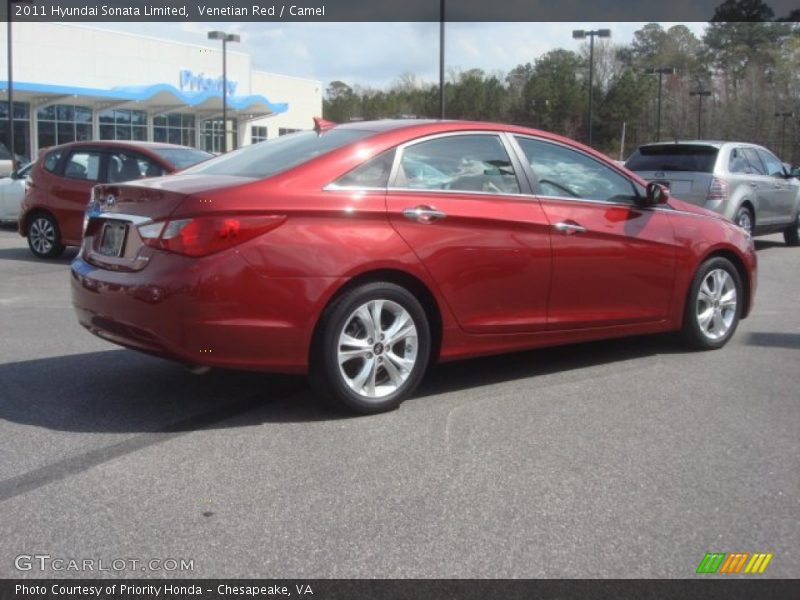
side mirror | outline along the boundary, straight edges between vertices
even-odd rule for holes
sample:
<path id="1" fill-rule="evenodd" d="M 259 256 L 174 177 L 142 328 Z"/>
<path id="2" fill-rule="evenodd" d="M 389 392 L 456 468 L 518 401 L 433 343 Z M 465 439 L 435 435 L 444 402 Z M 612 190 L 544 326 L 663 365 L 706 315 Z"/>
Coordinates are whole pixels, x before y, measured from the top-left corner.
<path id="1" fill-rule="evenodd" d="M 655 182 L 649 182 L 646 188 L 646 201 L 648 205 L 652 205 L 665 204 L 669 198 L 669 192 L 667 188 Z"/>

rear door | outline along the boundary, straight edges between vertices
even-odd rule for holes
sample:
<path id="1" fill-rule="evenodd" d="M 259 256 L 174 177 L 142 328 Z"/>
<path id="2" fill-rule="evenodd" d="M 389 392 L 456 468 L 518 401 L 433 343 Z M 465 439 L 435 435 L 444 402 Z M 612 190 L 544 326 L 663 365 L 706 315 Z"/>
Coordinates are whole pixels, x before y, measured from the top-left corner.
<path id="1" fill-rule="evenodd" d="M 780 220 L 779 196 L 776 192 L 772 179 L 767 173 L 767 168 L 755 147 L 744 147 L 740 150 L 746 158 L 751 169 L 749 184 L 758 200 L 758 208 L 756 216 L 756 225 L 771 225 Z"/>
<path id="2" fill-rule="evenodd" d="M 473 333 L 529 332 L 545 329 L 551 266 L 549 227 L 540 203 L 530 195 L 527 180 L 519 177 L 520 163 L 512 158 L 503 133 L 475 131 L 434 136 L 403 145 L 399 149 L 387 194 L 387 207 L 391 223 L 417 255 L 435 281 L 462 328 Z"/>
<path id="3" fill-rule="evenodd" d="M 558 330 L 657 322 L 667 318 L 674 286 L 676 263 L 676 242 L 667 209 L 637 205 L 637 191 L 633 182 L 614 168 L 574 148 L 559 143 L 517 135 L 516 141 L 530 166 L 540 200 L 552 232 L 553 269 L 548 307 L 548 329 Z"/>
<path id="4" fill-rule="evenodd" d="M 74 243 L 78 242 L 81 238 L 84 212 L 89 201 L 92 187 L 103 180 L 105 166 L 106 154 L 101 149 L 79 147 L 70 150 L 61 167 L 61 176 L 53 178 L 49 192 L 58 216 L 62 239 Z"/>

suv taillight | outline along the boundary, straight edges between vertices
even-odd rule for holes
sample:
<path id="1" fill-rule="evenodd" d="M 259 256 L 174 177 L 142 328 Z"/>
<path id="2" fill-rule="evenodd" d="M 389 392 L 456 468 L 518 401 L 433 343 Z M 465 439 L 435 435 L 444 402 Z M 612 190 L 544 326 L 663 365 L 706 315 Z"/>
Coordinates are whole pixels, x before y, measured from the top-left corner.
<path id="1" fill-rule="evenodd" d="M 158 222 L 144 225 L 138 227 L 139 234 L 146 245 L 179 254 L 195 257 L 205 256 L 245 242 L 278 227 L 285 221 L 286 217 L 281 215 L 261 216 L 216 216 L 198 217 Z"/>
<path id="2" fill-rule="evenodd" d="M 727 182 L 718 178 L 713 177 L 711 181 L 707 196 L 707 200 L 725 200 L 728 198 L 729 186 Z"/>

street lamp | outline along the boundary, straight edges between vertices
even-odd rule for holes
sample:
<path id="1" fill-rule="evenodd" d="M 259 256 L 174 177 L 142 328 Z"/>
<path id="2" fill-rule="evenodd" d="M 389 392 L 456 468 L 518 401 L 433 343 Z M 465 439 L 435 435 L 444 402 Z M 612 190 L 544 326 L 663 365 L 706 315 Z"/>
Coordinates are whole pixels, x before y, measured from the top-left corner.
<path id="1" fill-rule="evenodd" d="M 784 156 L 784 147 L 785 135 L 786 119 L 794 116 L 792 112 L 777 112 L 774 114 L 775 118 L 782 117 L 781 140 L 781 160 Z"/>
<path id="2" fill-rule="evenodd" d="M 222 101 L 223 103 L 223 126 L 222 147 L 221 149 L 223 153 L 227 152 L 227 82 L 226 59 L 226 46 L 228 42 L 240 42 L 240 36 L 237 34 L 229 34 L 222 31 L 210 31 L 208 34 L 208 39 L 217 40 L 222 40 L 223 66 Z"/>
<path id="3" fill-rule="evenodd" d="M 711 91 L 706 90 L 702 89 L 698 89 L 694 91 L 690 91 L 689 95 L 692 97 L 697 96 L 698 98 L 698 113 L 697 118 L 698 122 L 697 129 L 698 133 L 697 136 L 698 140 L 702 138 L 702 104 L 703 98 L 711 96 Z"/>
<path id="4" fill-rule="evenodd" d="M 439 80 L 440 86 L 439 91 L 440 113 L 440 119 L 445 119 L 445 75 L 444 77 L 445 62 L 445 0 L 440 0 L 440 45 L 439 68 Z"/>
<path id="5" fill-rule="evenodd" d="M 657 130 L 656 141 L 660 141 L 661 121 L 662 91 L 662 81 L 663 75 L 674 75 L 677 70 L 673 67 L 662 67 L 658 68 L 649 68 L 645 70 L 645 73 L 652 74 L 658 74 L 658 78 L 659 82 L 658 87 L 657 114 Z"/>
<path id="6" fill-rule="evenodd" d="M 13 71 L 12 48 L 12 24 L 13 4 L 18 3 L 25 3 L 30 4 L 34 0 L 7 0 L 7 75 L 8 97 L 8 116 L 9 138 L 9 150 L 11 157 L 11 169 L 13 173 L 17 167 L 15 148 L 13 105 Z"/>
<path id="7" fill-rule="evenodd" d="M 590 40 L 589 78 L 589 94 L 588 117 L 588 145 L 592 146 L 592 119 L 593 89 L 593 55 L 594 37 L 608 38 L 612 35 L 610 29 L 600 29 L 598 30 L 573 30 L 572 35 L 573 39 L 584 39 L 588 36 Z"/>

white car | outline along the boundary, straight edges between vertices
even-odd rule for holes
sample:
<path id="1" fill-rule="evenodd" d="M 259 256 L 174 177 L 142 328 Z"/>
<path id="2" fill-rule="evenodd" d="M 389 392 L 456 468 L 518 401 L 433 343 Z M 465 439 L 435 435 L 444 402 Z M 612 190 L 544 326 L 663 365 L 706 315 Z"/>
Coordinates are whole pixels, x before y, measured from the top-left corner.
<path id="1" fill-rule="evenodd" d="M 27 165 L 22 167 L 8 176 L 0 179 L 0 223 L 16 223 L 20 213 L 20 207 L 25 193 L 27 176 L 31 169 L 33 162 Z"/>

